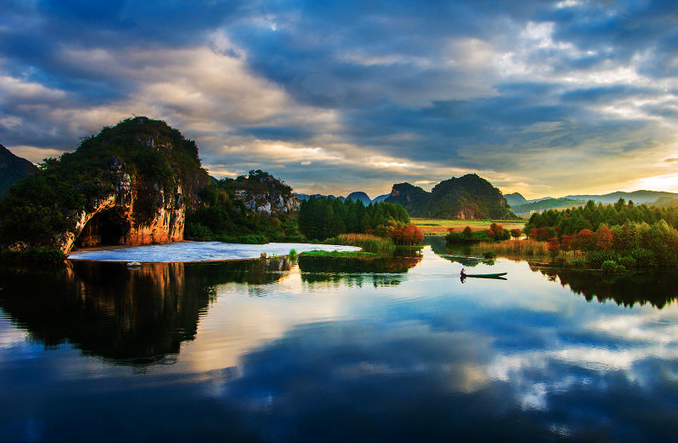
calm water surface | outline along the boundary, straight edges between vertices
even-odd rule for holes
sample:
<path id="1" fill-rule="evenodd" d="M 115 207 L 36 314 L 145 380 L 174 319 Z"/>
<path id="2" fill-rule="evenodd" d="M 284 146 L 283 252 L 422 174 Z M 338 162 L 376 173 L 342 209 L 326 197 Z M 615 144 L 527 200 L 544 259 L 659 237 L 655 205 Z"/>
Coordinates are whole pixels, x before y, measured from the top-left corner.
<path id="1" fill-rule="evenodd" d="M 524 262 L 499 260 L 492 266 L 452 255 L 428 245 L 421 254 L 390 260 L 356 262 L 304 258 L 293 264 L 283 259 L 203 264 L 147 264 L 131 269 L 124 264 L 73 262 L 64 271 L 0 269 L 0 442 L 47 441 L 163 441 L 338 441 L 674 441 L 678 440 L 678 275 L 661 273 L 612 279 L 571 271 L 541 271 Z M 458 279 L 462 265 L 477 272 L 508 272 L 507 280 Z"/>

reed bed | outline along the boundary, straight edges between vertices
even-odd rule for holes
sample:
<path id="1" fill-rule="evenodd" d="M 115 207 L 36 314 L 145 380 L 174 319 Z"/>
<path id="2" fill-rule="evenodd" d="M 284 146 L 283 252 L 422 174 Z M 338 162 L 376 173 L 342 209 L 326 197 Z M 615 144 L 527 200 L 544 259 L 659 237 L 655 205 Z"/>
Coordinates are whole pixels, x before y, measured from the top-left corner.
<path id="1" fill-rule="evenodd" d="M 361 247 L 363 251 L 382 254 L 383 253 L 389 253 L 394 251 L 396 247 L 392 240 L 388 238 L 380 237 L 368 234 L 340 234 L 340 235 L 329 240 L 333 243 L 338 243 L 342 245 L 347 245 Z"/>
<path id="2" fill-rule="evenodd" d="M 532 257 L 543 256 L 549 256 L 549 251 L 546 242 L 542 242 L 530 239 L 515 240 L 514 239 L 497 242 L 482 242 L 470 246 L 472 252 L 482 254 L 488 251 L 493 251 L 498 255 Z"/>

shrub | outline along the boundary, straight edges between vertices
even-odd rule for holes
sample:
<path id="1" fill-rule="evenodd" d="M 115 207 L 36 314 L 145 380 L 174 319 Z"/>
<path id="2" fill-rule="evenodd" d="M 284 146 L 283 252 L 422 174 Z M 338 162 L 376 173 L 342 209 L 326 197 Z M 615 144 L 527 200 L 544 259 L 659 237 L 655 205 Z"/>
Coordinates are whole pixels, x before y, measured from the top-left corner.
<path id="1" fill-rule="evenodd" d="M 483 257 L 486 259 L 492 259 L 496 258 L 497 254 L 493 251 L 492 250 L 488 250 L 483 253 Z"/>
<path id="2" fill-rule="evenodd" d="M 492 223 L 487 233 L 491 237 L 496 240 L 507 240 L 511 238 L 511 235 L 509 231 L 496 223 Z"/>
<path id="3" fill-rule="evenodd" d="M 396 227 L 388 234 L 393 240 L 396 245 L 402 245 L 411 246 L 418 245 L 422 243 L 424 238 L 423 232 L 417 227 L 411 224 L 407 226 L 402 226 Z"/>
<path id="4" fill-rule="evenodd" d="M 207 227 L 199 223 L 192 223 L 190 224 L 186 224 L 184 235 L 186 239 L 196 240 L 201 241 L 210 241 L 215 238 L 214 233 Z"/>
<path id="5" fill-rule="evenodd" d="M 583 258 L 575 258 L 571 260 L 570 259 L 569 263 L 571 266 L 578 267 L 584 267 L 586 264 L 586 260 Z"/>
<path id="6" fill-rule="evenodd" d="M 634 259 L 638 267 L 648 268 L 657 266 L 657 261 L 655 256 L 652 251 L 644 248 L 635 248 L 631 250 L 630 257 Z"/>
<path id="7" fill-rule="evenodd" d="M 547 248 L 549 252 L 552 256 L 556 256 L 558 253 L 560 249 L 560 245 L 557 238 L 553 237 L 547 240 Z"/>
<path id="8" fill-rule="evenodd" d="M 616 263 L 619 259 L 619 255 L 614 251 L 604 250 L 599 251 L 592 251 L 588 252 L 587 257 L 589 264 L 595 267 L 601 266 L 603 262 L 608 261 L 613 261 Z"/>
<path id="9" fill-rule="evenodd" d="M 625 268 L 632 268 L 636 267 L 637 264 L 636 259 L 630 256 L 623 256 L 619 258 L 618 263 Z"/>
<path id="10" fill-rule="evenodd" d="M 51 265 L 63 264 L 67 257 L 60 249 L 48 249 L 31 247 L 24 250 L 18 251 L 12 250 L 8 250 L 0 252 L 0 262 L 9 263 L 29 264 L 34 263 L 53 264 Z"/>
<path id="11" fill-rule="evenodd" d="M 624 267 L 613 260 L 607 260 L 602 263 L 601 267 L 601 271 L 608 273 L 615 273 L 621 271 L 625 269 Z"/>

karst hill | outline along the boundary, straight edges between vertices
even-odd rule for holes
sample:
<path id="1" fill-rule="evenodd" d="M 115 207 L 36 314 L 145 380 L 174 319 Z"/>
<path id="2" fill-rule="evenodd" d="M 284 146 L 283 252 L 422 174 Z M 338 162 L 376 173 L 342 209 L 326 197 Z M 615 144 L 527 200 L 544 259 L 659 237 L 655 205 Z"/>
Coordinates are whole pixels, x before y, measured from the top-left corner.
<path id="1" fill-rule="evenodd" d="M 84 139 L 75 152 L 63 154 L 59 159 L 47 159 L 36 172 L 12 186 L 1 203 L 0 238 L 5 245 L 18 250 L 30 246 L 57 248 L 67 253 L 74 247 L 87 247 L 105 245 L 138 245 L 183 240 L 186 209 L 199 201 L 199 193 L 209 182 L 208 174 L 201 166 L 196 144 L 163 122 L 142 117 L 126 119 L 114 127 L 104 127 L 98 135 Z"/>

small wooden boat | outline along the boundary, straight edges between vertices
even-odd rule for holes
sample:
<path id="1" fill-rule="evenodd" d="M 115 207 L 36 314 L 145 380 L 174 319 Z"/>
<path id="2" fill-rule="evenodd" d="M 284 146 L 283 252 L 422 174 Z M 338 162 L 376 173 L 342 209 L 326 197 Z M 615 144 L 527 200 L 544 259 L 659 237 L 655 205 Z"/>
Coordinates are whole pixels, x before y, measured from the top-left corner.
<path id="1" fill-rule="evenodd" d="M 478 274 L 464 274 L 460 276 L 463 278 L 469 277 L 476 278 L 500 278 L 506 275 L 507 275 L 507 271 L 502 273 L 498 273 Z"/>

